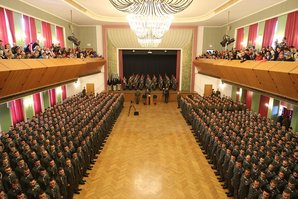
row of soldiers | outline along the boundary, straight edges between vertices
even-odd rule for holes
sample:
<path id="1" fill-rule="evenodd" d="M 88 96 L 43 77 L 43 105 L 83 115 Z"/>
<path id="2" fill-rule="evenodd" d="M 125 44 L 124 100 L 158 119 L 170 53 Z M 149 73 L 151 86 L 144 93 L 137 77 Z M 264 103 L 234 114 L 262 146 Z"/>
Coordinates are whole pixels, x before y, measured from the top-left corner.
<path id="1" fill-rule="evenodd" d="M 298 188 L 298 132 L 293 133 L 291 128 L 287 129 L 280 124 L 244 109 L 238 104 L 227 98 L 220 98 L 219 96 L 203 97 L 196 95 L 196 96 L 181 98 L 180 103 L 183 115 L 187 121 L 191 124 L 195 135 L 198 139 L 200 146 L 218 177 L 219 182 L 223 182 L 222 186 L 226 189 L 228 189 L 227 196 L 242 199 L 259 199 L 267 198 L 271 199 L 288 198 L 298 198 L 297 186 Z"/>
<path id="2" fill-rule="evenodd" d="M 174 75 L 171 75 L 171 79 L 168 75 L 165 74 L 164 77 L 161 75 L 158 76 L 158 78 L 154 75 L 153 74 L 152 79 L 148 74 L 145 78 L 145 75 L 135 74 L 137 75 L 132 74 L 134 75 L 129 76 L 128 81 L 126 77 L 123 78 L 123 90 L 129 89 L 130 90 L 134 89 L 137 90 L 144 90 L 142 89 L 151 90 L 156 90 L 158 87 L 160 91 L 161 90 L 164 88 L 176 90 L 177 89 L 177 85 L 178 83 Z"/>
<path id="3" fill-rule="evenodd" d="M 40 115 L 35 116 L 30 120 L 22 122 L 13 127 L 7 132 L 2 135 L 0 142 L 0 198 L 29 198 L 72 199 L 74 193 L 80 193 L 79 184 L 85 184 L 83 177 L 89 176 L 87 170 L 91 170 L 96 158 L 104 144 L 105 140 L 109 133 L 123 106 L 124 99 L 123 95 L 117 94 L 106 94 L 102 93 L 95 96 L 85 96 L 77 95 L 60 104 L 48 109 Z"/>

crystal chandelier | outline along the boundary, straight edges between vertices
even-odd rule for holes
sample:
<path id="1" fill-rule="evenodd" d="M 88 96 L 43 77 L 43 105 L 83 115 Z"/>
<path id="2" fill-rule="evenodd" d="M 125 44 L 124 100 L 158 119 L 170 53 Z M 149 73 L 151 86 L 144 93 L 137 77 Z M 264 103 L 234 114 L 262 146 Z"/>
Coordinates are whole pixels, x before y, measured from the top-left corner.
<path id="1" fill-rule="evenodd" d="M 169 29 L 173 19 L 173 15 L 184 10 L 191 4 L 193 0 L 110 0 L 111 4 L 120 11 L 125 12 L 130 14 L 127 17 L 130 27 L 136 35 L 138 39 L 138 41 L 142 47 L 157 47 L 161 41 L 164 35 Z"/>

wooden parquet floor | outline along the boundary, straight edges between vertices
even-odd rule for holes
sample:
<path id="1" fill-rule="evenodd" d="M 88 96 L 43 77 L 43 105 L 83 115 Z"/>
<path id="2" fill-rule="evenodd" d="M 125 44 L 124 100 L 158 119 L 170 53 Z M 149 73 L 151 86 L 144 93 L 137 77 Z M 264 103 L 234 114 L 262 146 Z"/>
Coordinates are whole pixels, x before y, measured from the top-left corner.
<path id="1" fill-rule="evenodd" d="M 78 199 L 168 199 L 216 199 L 227 198 L 214 173 L 197 144 L 193 135 L 190 130 L 190 126 L 187 125 L 175 103 L 164 104 L 160 103 L 155 106 L 134 105 L 141 114 L 138 116 L 133 116 L 133 111 L 128 118 L 128 109 L 130 104 L 126 104 L 114 127 L 112 132 L 103 150 L 99 156 L 88 178 L 85 178 L 86 184 L 80 187 L 83 189 L 80 194 L 74 197 Z"/>

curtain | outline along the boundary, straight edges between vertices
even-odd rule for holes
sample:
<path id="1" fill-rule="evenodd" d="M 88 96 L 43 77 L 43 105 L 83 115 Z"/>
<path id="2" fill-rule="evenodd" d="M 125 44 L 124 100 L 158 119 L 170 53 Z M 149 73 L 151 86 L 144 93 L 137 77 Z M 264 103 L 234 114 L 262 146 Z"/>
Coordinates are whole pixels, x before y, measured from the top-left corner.
<path id="1" fill-rule="evenodd" d="M 15 31 L 14 22 L 13 12 L 10 10 L 5 9 L 6 15 L 8 20 L 9 26 L 9 27 L 11 34 L 13 42 L 14 43 L 16 43 Z"/>
<path id="2" fill-rule="evenodd" d="M 247 91 L 246 98 L 246 108 L 250 110 L 251 110 L 252 103 L 252 99 L 253 93 L 252 91 Z"/>
<path id="3" fill-rule="evenodd" d="M 42 111 L 41 98 L 40 93 L 36 93 L 34 94 L 33 95 L 34 109 L 34 113 L 37 114 L 41 113 Z"/>
<path id="4" fill-rule="evenodd" d="M 254 46 L 256 46 L 256 42 L 258 29 L 258 23 L 254 24 L 253 24 L 249 26 L 248 41 L 247 45 L 248 43 L 248 45 L 250 44 Z"/>
<path id="5" fill-rule="evenodd" d="M 57 41 L 59 41 L 61 48 L 64 48 L 64 39 L 63 28 L 58 26 L 56 26 L 56 33 Z"/>
<path id="6" fill-rule="evenodd" d="M 8 43 L 8 36 L 6 24 L 4 9 L 0 7 L 0 40 L 4 41 L 3 42 L 3 48 L 4 46 L 4 45 Z"/>
<path id="7" fill-rule="evenodd" d="M 50 105 L 52 108 L 55 104 L 56 106 L 56 93 L 55 89 L 50 89 L 49 91 L 50 101 Z"/>
<path id="8" fill-rule="evenodd" d="M 37 39 L 37 35 L 36 28 L 35 19 L 31 17 L 29 18 L 30 24 L 29 22 L 30 28 L 30 35 L 31 41 L 29 42 L 35 42 Z"/>
<path id="9" fill-rule="evenodd" d="M 261 95 L 260 101 L 259 104 L 259 114 L 264 117 L 267 117 L 268 113 L 268 108 L 270 97 Z"/>
<path id="10" fill-rule="evenodd" d="M 237 36 L 236 40 L 237 38 L 236 45 L 236 49 L 238 50 L 242 49 L 242 44 L 241 44 L 244 38 L 244 28 L 240 28 L 238 29 L 237 30 Z"/>
<path id="11" fill-rule="evenodd" d="M 277 19 L 279 18 L 275 17 L 277 18 L 273 18 L 265 21 L 265 25 L 263 37 L 262 47 L 272 46 L 270 45 L 272 45 L 275 32 L 276 25 L 277 23 Z"/>
<path id="12" fill-rule="evenodd" d="M 30 26 L 29 17 L 24 15 L 23 16 L 24 24 L 25 28 L 24 26 L 25 30 L 24 31 L 26 36 L 25 39 L 25 44 L 28 45 L 31 41 L 30 30 Z"/>
<path id="13" fill-rule="evenodd" d="M 10 102 L 10 113 L 11 111 L 12 121 L 13 125 L 14 125 L 24 120 L 24 116 L 23 105 L 22 99 L 16 99 L 18 100 L 14 100 Z"/>
<path id="14" fill-rule="evenodd" d="M 64 101 L 67 97 L 66 86 L 64 85 L 61 86 L 62 92 L 62 101 Z"/>
<path id="15" fill-rule="evenodd" d="M 297 48 L 298 48 L 298 11 L 294 11 L 296 12 L 289 13 L 287 19 L 285 31 L 285 35 L 288 47 L 289 46 L 293 46 Z"/>
<path id="16" fill-rule="evenodd" d="M 45 40 L 44 41 L 44 45 L 46 48 L 50 48 L 52 44 L 52 37 L 51 30 L 51 26 L 50 24 L 43 21 L 42 22 L 42 34 Z"/>

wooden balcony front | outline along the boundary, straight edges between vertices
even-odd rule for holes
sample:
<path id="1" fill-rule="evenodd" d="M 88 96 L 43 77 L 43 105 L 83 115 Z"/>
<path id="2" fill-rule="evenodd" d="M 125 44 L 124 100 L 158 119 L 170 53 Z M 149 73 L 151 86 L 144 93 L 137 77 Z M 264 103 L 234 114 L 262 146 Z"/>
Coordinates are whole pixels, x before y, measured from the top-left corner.
<path id="1" fill-rule="evenodd" d="M 238 60 L 224 60 L 202 59 L 197 59 L 193 61 L 199 73 L 219 78 L 224 81 L 264 92 L 292 100 L 298 101 L 298 62 L 289 62 L 269 61 L 265 62 L 261 61 L 246 61 L 242 63 Z"/>
<path id="2" fill-rule="evenodd" d="M 77 78 L 88 75 L 101 72 L 102 66 L 106 63 L 105 59 L 98 58 L 78 59 L 72 59 L 67 58 L 63 59 L 20 59 L 0 60 L 0 101 L 6 98 L 40 89 L 65 83 L 66 82 L 75 81 Z"/>

